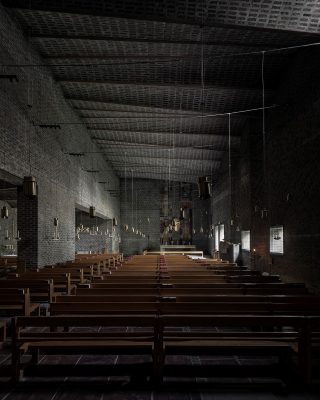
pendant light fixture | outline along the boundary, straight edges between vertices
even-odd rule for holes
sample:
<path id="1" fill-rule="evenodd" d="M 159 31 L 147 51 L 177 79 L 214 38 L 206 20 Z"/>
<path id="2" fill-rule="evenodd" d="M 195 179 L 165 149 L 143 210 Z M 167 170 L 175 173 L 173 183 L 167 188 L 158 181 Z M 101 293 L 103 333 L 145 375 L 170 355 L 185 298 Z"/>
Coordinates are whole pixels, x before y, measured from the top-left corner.
<path id="1" fill-rule="evenodd" d="M 133 211 L 134 206 L 133 203 L 134 192 L 133 185 L 133 169 L 131 169 L 131 224 L 132 233 L 135 233 L 134 222 L 133 223 L 134 218 Z"/>
<path id="2" fill-rule="evenodd" d="M 36 178 L 32 176 L 25 176 L 23 180 L 23 192 L 25 196 L 32 197 L 37 195 L 37 185 Z"/>
<path id="3" fill-rule="evenodd" d="M 94 206 L 90 206 L 89 209 L 89 217 L 91 218 L 95 218 L 96 213 L 95 212 L 95 208 Z"/>
<path id="4" fill-rule="evenodd" d="M 199 198 L 203 200 L 211 198 L 211 188 L 210 181 L 208 176 L 203 176 L 198 178 L 198 184 Z"/>

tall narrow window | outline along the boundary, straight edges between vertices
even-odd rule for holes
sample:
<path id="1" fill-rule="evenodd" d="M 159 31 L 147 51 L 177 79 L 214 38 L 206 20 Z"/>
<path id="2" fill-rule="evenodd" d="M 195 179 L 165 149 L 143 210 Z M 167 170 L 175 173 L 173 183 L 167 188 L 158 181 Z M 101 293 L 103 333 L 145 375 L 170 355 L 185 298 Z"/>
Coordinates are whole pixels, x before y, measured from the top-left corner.
<path id="1" fill-rule="evenodd" d="M 270 227 L 270 253 L 277 254 L 284 254 L 284 244 L 283 235 L 284 231 L 283 226 L 273 226 L 275 227 Z"/>
<path id="2" fill-rule="evenodd" d="M 241 244 L 242 250 L 245 250 L 250 251 L 250 230 L 246 230 L 248 231 L 242 231 L 241 234 Z"/>
<path id="3" fill-rule="evenodd" d="M 222 224 L 220 225 L 219 226 L 219 240 L 220 242 L 223 241 L 225 236 L 224 231 L 224 225 Z"/>
<path id="4" fill-rule="evenodd" d="M 218 251 L 219 251 L 219 227 L 220 226 L 216 225 L 214 230 L 215 234 L 215 250 Z"/>

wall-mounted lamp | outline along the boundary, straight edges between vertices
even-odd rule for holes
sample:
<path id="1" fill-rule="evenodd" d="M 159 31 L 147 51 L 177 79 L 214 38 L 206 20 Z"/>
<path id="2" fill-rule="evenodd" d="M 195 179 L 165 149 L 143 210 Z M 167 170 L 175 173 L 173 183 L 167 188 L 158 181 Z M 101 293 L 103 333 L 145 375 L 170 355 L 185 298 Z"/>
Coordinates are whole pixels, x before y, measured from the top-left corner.
<path id="1" fill-rule="evenodd" d="M 4 219 L 8 219 L 9 217 L 9 210 L 7 206 L 3 206 L 1 210 L 1 218 Z"/>

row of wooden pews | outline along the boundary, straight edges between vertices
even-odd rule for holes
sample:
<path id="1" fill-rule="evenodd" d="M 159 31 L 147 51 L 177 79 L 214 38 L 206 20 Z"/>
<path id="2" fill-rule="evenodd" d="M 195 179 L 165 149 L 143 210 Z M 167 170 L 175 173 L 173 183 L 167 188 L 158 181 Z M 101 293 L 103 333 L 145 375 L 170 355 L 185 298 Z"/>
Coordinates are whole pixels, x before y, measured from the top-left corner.
<path id="1" fill-rule="evenodd" d="M 279 278 L 267 279 L 258 272 L 219 260 L 204 260 L 196 261 L 180 255 L 160 256 L 155 255 L 135 256 L 125 260 L 121 256 L 114 262 L 98 257 L 79 258 L 73 262 L 37 271 L 31 274 L 51 274 L 51 280 L 55 283 L 55 274 L 68 273 L 75 291 L 61 293 L 55 289 L 49 300 L 48 316 L 17 317 L 14 321 L 13 348 L 13 376 L 16 381 L 23 371 L 36 371 L 39 353 L 72 354 L 130 354 L 148 356 L 149 361 L 130 371 L 134 375 L 138 373 L 157 383 L 161 383 L 164 377 L 177 373 L 168 362 L 170 355 L 216 355 L 220 354 L 266 356 L 274 356 L 279 360 L 272 372 L 298 377 L 301 383 L 310 383 L 312 379 L 312 352 L 319 347 L 320 319 L 320 297 L 311 295 L 303 284 L 281 282 Z M 53 372 L 51 368 L 49 374 L 62 374 L 76 369 L 66 364 Z M 29 353 L 33 356 L 29 363 L 23 363 L 21 356 Z M 194 374 L 185 366 L 179 370 L 179 374 Z M 208 374 L 208 368 L 204 368 L 199 374 Z M 221 374 L 221 370 L 213 369 L 212 374 Z M 240 282 L 229 278 L 242 277 Z M 25 277 L 18 277 L 7 281 L 15 281 Z M 97 373 L 98 366 L 90 371 Z M 258 372 L 253 368 L 250 373 Z"/>

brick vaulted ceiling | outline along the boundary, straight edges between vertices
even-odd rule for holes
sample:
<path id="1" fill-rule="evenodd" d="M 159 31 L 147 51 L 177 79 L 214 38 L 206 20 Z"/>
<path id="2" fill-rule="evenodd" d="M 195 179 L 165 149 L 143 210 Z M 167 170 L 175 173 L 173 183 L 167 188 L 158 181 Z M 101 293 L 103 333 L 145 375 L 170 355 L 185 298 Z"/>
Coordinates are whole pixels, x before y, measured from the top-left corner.
<path id="1" fill-rule="evenodd" d="M 45 64 L 49 64 L 67 99 L 83 121 L 92 137 L 120 177 L 124 176 L 126 168 L 132 170 L 135 177 L 167 180 L 169 164 L 172 180 L 195 182 L 199 175 L 217 173 L 222 158 L 228 149 L 228 116 L 207 117 L 206 114 L 217 114 L 262 107 L 261 51 L 317 42 L 320 34 L 320 4 L 318 0 L 303 1 L 255 0 L 134 0 L 3 0 L 3 4 L 18 21 L 42 56 Z M 274 94 L 294 55 L 294 51 L 267 53 L 265 57 L 265 105 L 273 104 Z M 240 135 L 248 118 L 261 118 L 261 112 L 234 115 L 231 119 L 232 146 L 236 150 Z M 201 73 L 201 55 L 204 59 L 204 94 L 202 98 Z"/>

